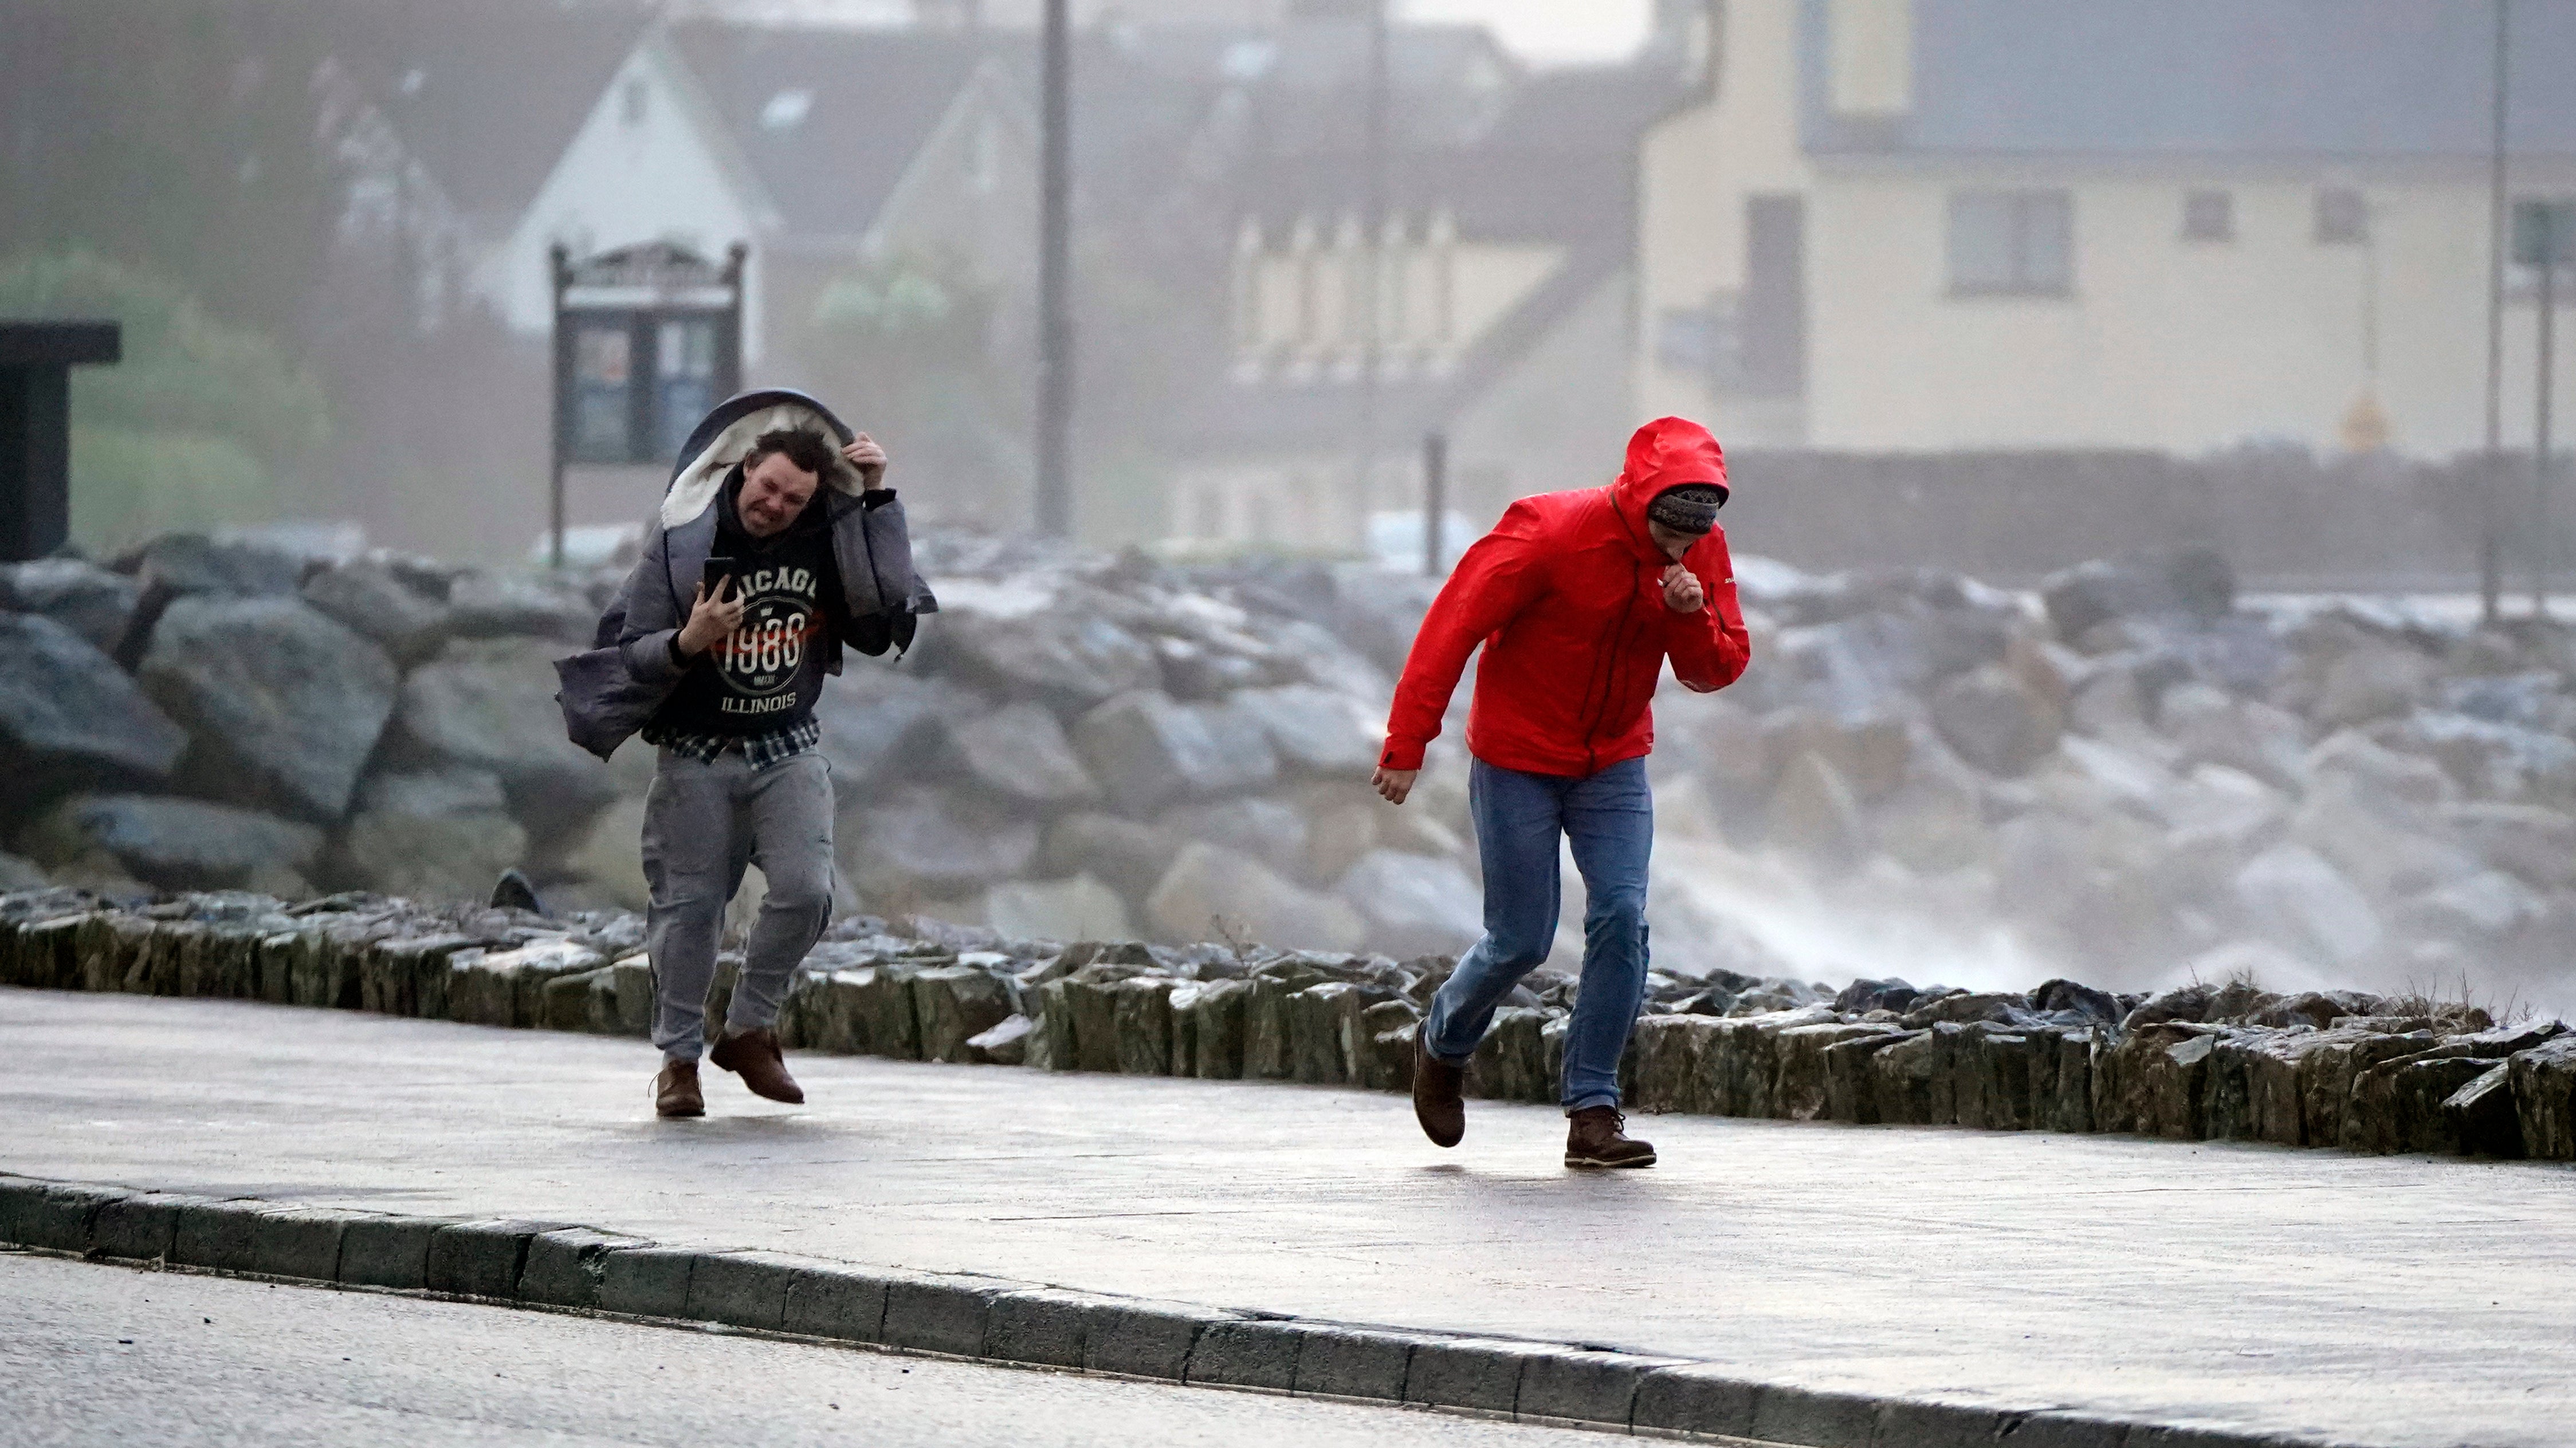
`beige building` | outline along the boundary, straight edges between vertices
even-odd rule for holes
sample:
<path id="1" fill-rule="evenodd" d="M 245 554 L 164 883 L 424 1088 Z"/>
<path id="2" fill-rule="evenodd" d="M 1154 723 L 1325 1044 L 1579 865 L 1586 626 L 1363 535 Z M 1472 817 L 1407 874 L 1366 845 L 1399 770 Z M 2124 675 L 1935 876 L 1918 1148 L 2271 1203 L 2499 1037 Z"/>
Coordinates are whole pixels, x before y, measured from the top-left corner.
<path id="1" fill-rule="evenodd" d="M 1879 451 L 2125 446 L 2193 453 L 2249 442 L 2287 441 L 2323 449 L 2376 443 L 2433 456 L 2483 445 L 2486 413 L 2491 7 L 2454 0 L 2173 0 L 1726 0 L 1710 7 L 1711 90 L 1651 131 L 1642 147 L 1635 411 L 1705 416 L 1728 444 Z M 2556 80 L 2576 58 L 2576 3 L 2542 0 L 2513 6 L 2511 180 L 2515 196 L 2576 194 L 2576 114 Z M 2505 442 L 2527 446 L 2534 396 L 2532 275 L 2517 273 L 2505 321 Z"/>

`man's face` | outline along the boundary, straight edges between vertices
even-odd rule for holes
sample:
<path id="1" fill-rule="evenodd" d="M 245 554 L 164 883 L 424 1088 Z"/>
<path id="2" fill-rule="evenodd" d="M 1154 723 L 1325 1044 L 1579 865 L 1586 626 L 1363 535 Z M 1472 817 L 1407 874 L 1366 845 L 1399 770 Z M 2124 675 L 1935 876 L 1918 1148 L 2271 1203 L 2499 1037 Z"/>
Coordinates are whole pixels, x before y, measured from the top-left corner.
<path id="1" fill-rule="evenodd" d="M 1677 562 L 1705 535 L 1686 533 L 1670 528 L 1659 522 L 1648 519 L 1648 530 L 1653 542 L 1666 557 Z"/>
<path id="2" fill-rule="evenodd" d="M 816 474 L 800 469 L 783 454 L 771 453 L 761 458 L 757 464 L 746 472 L 736 508 L 745 530 L 755 537 L 767 538 L 783 531 L 795 521 L 812 498 L 820 482 Z"/>

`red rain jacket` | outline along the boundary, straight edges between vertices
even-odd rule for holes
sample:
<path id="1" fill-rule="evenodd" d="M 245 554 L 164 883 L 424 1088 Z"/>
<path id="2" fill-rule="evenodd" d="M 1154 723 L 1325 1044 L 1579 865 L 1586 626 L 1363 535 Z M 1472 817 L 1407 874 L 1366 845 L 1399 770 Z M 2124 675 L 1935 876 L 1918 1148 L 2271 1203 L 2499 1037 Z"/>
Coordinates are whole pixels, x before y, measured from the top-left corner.
<path id="1" fill-rule="evenodd" d="M 1503 768 L 1577 778 L 1651 751 L 1651 697 L 1666 657 L 1685 686 L 1706 693 L 1740 678 L 1751 655 L 1722 527 L 1692 545 L 1681 561 L 1698 577 L 1709 602 L 1692 615 L 1675 613 L 1664 604 L 1660 578 L 1669 562 L 1647 533 L 1645 507 L 1662 490 L 1684 483 L 1726 483 L 1722 449 L 1703 426 L 1668 417 L 1644 425 L 1630 440 L 1625 471 L 1608 487 L 1532 496 L 1513 503 L 1496 527 L 1463 555 L 1423 620 L 1395 694 L 1381 764 L 1392 769 L 1420 769 L 1471 650 L 1484 643 L 1468 722 L 1467 745 L 1475 757 Z"/>

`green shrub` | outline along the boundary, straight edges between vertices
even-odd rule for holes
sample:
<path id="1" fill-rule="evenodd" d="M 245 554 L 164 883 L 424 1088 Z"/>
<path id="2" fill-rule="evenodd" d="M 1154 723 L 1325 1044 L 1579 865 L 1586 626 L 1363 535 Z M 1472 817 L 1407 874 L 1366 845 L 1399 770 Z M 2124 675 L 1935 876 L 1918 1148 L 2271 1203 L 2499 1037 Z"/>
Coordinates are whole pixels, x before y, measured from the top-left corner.
<path id="1" fill-rule="evenodd" d="M 0 266 L 0 316 L 110 318 L 123 324 L 123 362 L 114 366 L 75 369 L 72 387 L 72 525 L 74 540 L 95 551 L 112 550 L 162 531 L 268 520 L 296 500 L 290 482 L 312 466 L 330 435 L 329 406 L 321 385 L 266 335 L 218 322 L 177 282 L 82 251 L 26 256 Z"/>

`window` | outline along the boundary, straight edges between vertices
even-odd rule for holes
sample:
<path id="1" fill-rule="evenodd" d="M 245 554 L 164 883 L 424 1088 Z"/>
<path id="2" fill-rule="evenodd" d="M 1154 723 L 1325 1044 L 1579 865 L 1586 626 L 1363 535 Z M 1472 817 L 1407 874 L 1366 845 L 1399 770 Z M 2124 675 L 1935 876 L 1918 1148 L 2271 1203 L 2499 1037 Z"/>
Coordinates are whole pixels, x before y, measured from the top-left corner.
<path id="1" fill-rule="evenodd" d="M 2348 188 L 2329 188 L 2317 192 L 2315 207 L 2314 241 L 2321 245 L 2356 245 L 2368 241 L 2368 211 L 2366 199 L 2360 191 Z"/>
<path id="2" fill-rule="evenodd" d="M 2181 235 L 2183 240 L 2198 242 L 2228 242 L 2235 238 L 2231 192 L 2223 190 L 2194 190 L 2185 194 Z"/>
<path id="3" fill-rule="evenodd" d="M 1953 295 L 2064 295 L 2072 290 L 2071 199 L 2065 191 L 1957 192 L 1950 197 L 1948 222 L 1949 284 Z"/>

